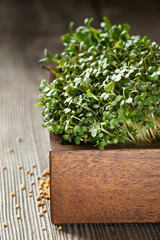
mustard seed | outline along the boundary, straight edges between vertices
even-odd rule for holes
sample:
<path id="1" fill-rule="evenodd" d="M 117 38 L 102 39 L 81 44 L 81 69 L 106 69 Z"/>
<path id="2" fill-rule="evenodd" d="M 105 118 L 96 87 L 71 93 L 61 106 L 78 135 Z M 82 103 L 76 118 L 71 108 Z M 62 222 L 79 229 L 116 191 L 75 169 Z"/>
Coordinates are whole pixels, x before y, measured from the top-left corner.
<path id="1" fill-rule="evenodd" d="M 17 219 L 20 219 L 20 217 L 21 216 L 17 215 Z"/>
<path id="2" fill-rule="evenodd" d="M 44 197 L 49 200 L 50 198 L 50 196 L 48 195 Z"/>
<path id="3" fill-rule="evenodd" d="M 15 195 L 15 193 L 11 192 L 11 196 L 14 197 Z"/>
<path id="4" fill-rule="evenodd" d="M 11 149 L 10 147 L 9 152 L 13 152 L 14 151 L 12 147 Z"/>
<path id="5" fill-rule="evenodd" d="M 22 165 L 17 166 L 20 168 L 18 169 L 22 169 Z"/>
<path id="6" fill-rule="evenodd" d="M 58 229 L 59 231 L 62 230 L 62 226 L 58 226 Z"/>
<path id="7" fill-rule="evenodd" d="M 40 190 L 40 194 L 43 194 L 43 190 Z"/>
<path id="8" fill-rule="evenodd" d="M 21 184 L 21 189 L 24 190 L 25 188 L 24 184 Z"/>
<path id="9" fill-rule="evenodd" d="M 33 172 L 31 170 L 30 175 L 33 175 Z"/>
<path id="10" fill-rule="evenodd" d="M 31 184 L 34 185 L 35 183 L 36 182 L 32 181 Z"/>
<path id="11" fill-rule="evenodd" d="M 22 138 L 20 137 L 18 137 L 18 141 L 21 142 L 22 140 Z"/>
<path id="12" fill-rule="evenodd" d="M 32 167 L 35 168 L 36 166 L 37 165 L 33 164 Z"/>
<path id="13" fill-rule="evenodd" d="M 42 227 L 43 232 L 45 229 L 45 227 Z"/>
<path id="14" fill-rule="evenodd" d="M 40 211 L 39 216 L 41 216 L 42 218 L 43 215 L 42 211 L 41 213 Z"/>
<path id="15" fill-rule="evenodd" d="M 29 197 L 32 197 L 34 195 L 30 194 L 29 193 Z"/>
<path id="16" fill-rule="evenodd" d="M 43 209 L 43 212 L 46 213 L 48 211 L 45 209 Z"/>
<path id="17" fill-rule="evenodd" d="M 18 203 L 16 206 L 16 209 L 20 208 L 19 207 Z"/>
<path id="18" fill-rule="evenodd" d="M 37 196 L 37 201 L 40 201 L 41 199 L 41 197 L 39 196 Z"/>
<path id="19" fill-rule="evenodd" d="M 5 165 L 1 168 L 4 170 L 8 169 L 7 168 Z"/>
<path id="20" fill-rule="evenodd" d="M 46 169 L 43 173 L 42 175 L 44 176 L 49 174 L 50 173 L 49 169 Z"/>
<path id="21" fill-rule="evenodd" d="M 30 172 L 29 170 L 26 171 L 28 175 Z"/>
<path id="22" fill-rule="evenodd" d="M 4 227 L 7 227 L 7 223 L 5 221 L 3 224 Z"/>

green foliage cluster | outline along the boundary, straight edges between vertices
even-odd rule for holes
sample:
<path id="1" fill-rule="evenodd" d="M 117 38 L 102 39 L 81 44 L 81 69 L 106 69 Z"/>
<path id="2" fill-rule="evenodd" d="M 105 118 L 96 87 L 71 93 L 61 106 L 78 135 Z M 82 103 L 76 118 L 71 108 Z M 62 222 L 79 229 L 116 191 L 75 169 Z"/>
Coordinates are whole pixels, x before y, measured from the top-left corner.
<path id="1" fill-rule="evenodd" d="M 53 58 L 45 49 L 45 58 L 40 61 L 56 62 L 57 64 L 54 70 L 47 67 L 45 68 L 56 75 L 56 79 L 52 83 L 48 83 L 44 80 L 42 81 L 39 89 L 42 93 L 39 98 L 41 102 L 36 105 L 42 107 L 42 111 L 44 118 L 43 127 L 48 127 L 48 130 L 56 134 L 61 134 L 65 140 L 77 144 L 90 142 L 102 150 L 109 144 L 126 143 L 147 143 L 159 141 L 160 135 L 160 46 L 154 42 L 149 41 L 146 36 L 142 37 L 138 36 L 130 36 L 129 31 L 130 28 L 128 24 L 120 25 L 111 25 L 108 19 L 104 16 L 100 29 L 96 29 L 91 26 L 92 19 L 85 19 L 84 24 L 73 31 L 73 23 L 70 24 L 70 32 L 61 37 L 66 49 L 62 54 L 58 54 Z"/>

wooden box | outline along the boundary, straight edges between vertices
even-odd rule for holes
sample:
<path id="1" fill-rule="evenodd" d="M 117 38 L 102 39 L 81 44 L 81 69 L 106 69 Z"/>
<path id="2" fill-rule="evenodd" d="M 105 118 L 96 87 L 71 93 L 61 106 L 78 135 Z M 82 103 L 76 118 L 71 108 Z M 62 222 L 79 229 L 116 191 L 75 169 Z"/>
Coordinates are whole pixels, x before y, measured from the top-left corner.
<path id="1" fill-rule="evenodd" d="M 83 145 L 79 146 L 71 145 L 62 145 L 62 140 L 60 136 L 50 134 L 50 158 L 51 200 L 51 213 L 52 223 L 56 224 L 71 223 L 100 223 L 145 222 L 160 222 L 160 146 L 155 144 L 144 146 L 127 146 L 127 145 L 111 147 L 102 151 L 94 148 L 90 145 Z"/>

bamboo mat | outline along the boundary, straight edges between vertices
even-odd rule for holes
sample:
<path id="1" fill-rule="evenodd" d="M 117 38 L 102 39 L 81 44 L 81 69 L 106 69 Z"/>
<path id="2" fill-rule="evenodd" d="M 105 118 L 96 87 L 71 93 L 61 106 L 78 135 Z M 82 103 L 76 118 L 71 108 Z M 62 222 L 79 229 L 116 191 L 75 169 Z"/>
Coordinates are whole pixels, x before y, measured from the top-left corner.
<path id="1" fill-rule="evenodd" d="M 148 35 L 153 41 L 157 41 L 160 45 L 160 20 L 159 16 L 160 8 L 158 1 L 134 1 L 131 3 L 128 1 L 83 0 L 79 1 L 74 0 L 62 1 L 36 0 L 20 1 L 11 1 L 5 0 L 0 2 L 0 239 L 5 240 L 37 240 L 41 239 L 50 240 L 105 240 L 109 239 L 131 240 L 156 240 L 160 239 L 160 223 L 134 224 L 82 224 L 64 225 L 61 231 L 57 230 L 57 226 L 51 224 L 50 217 L 50 207 L 47 203 L 47 212 L 43 217 L 39 217 L 39 211 L 36 198 L 38 194 L 38 181 L 36 176 L 41 174 L 49 165 L 48 153 L 49 137 L 47 130 L 41 127 L 42 118 L 40 110 L 33 107 L 38 102 L 38 89 L 41 79 L 48 77 L 46 72 L 40 69 L 38 61 L 43 55 L 43 49 L 47 47 L 52 54 L 62 51 L 63 47 L 60 41 L 60 36 L 64 33 L 68 31 L 68 25 L 71 20 L 75 21 L 76 26 L 83 23 L 85 17 L 95 17 L 95 26 L 97 27 L 103 15 L 108 16 L 112 23 L 120 23 L 127 22 L 132 26 L 131 33 L 134 34 Z M 27 175 L 26 170 L 32 170 L 34 175 Z M 23 184 L 27 187 L 23 192 L 19 184 Z M 28 193 L 32 189 L 33 193 L 33 197 L 29 198 Z M 3 227 L 3 222 L 7 222 L 7 228 Z M 8 166 L 6 170 L 1 170 L 4 165 Z M 22 142 L 18 142 L 18 137 L 22 137 Z M 15 192 L 15 197 L 11 197 L 11 192 Z M 15 204 L 19 204 L 20 208 L 16 209 Z M 17 168 L 20 164 L 24 167 L 21 169 Z M 42 232 L 42 226 L 45 226 L 46 230 Z M 32 164 L 36 164 L 36 168 L 32 168 Z M 31 185 L 31 181 L 35 181 L 35 185 Z M 13 148 L 13 152 L 8 151 Z M 18 214 L 21 218 L 17 219 Z"/>

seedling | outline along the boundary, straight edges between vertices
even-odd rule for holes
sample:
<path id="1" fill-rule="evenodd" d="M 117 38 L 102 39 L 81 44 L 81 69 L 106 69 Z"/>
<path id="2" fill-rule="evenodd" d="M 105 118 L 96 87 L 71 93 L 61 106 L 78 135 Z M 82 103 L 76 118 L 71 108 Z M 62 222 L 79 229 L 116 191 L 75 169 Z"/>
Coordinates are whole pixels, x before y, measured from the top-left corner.
<path id="1" fill-rule="evenodd" d="M 108 144 L 127 143 L 151 143 L 160 141 L 160 46 L 156 43 L 149 40 L 146 36 L 142 37 L 138 36 L 130 36 L 129 31 L 130 27 L 128 24 L 118 25 L 111 25 L 108 19 L 104 17 L 99 29 L 95 29 L 91 25 L 93 19 L 85 19 L 84 26 L 81 26 L 74 30 L 74 24 L 70 23 L 70 32 L 61 37 L 65 47 L 65 51 L 61 54 L 56 54 L 54 58 L 45 50 L 45 57 L 40 61 L 47 62 L 53 62 L 57 64 L 54 70 L 47 66 L 42 66 L 55 75 L 55 79 L 52 83 L 48 83 L 43 79 L 39 89 L 42 93 L 39 97 L 40 101 L 36 106 L 41 106 L 44 119 L 42 126 L 48 128 L 49 132 L 62 135 L 64 140 L 74 144 L 87 143 L 91 143 L 103 150 Z"/>

